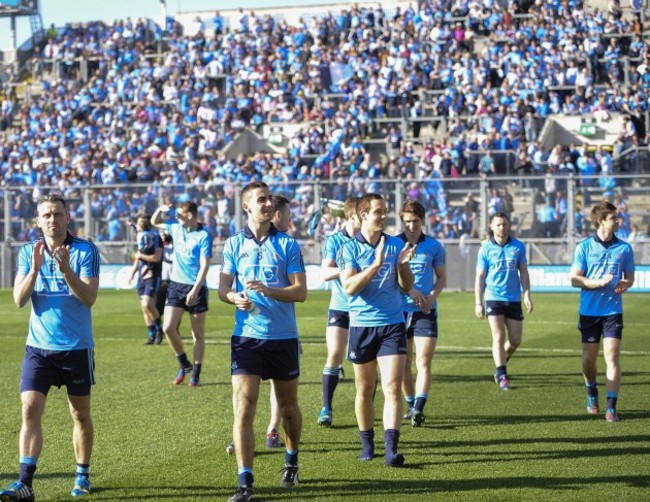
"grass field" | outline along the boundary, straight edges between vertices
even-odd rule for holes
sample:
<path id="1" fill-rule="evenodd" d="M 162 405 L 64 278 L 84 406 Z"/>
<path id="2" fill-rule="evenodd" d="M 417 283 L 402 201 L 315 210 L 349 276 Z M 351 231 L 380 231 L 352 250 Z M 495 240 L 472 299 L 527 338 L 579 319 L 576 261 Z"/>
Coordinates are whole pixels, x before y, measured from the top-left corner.
<path id="1" fill-rule="evenodd" d="M 323 340 L 328 294 L 312 292 L 307 302 L 297 308 L 304 349 L 300 393 L 304 422 L 303 443 L 300 456 L 301 484 L 289 492 L 278 487 L 283 453 L 264 449 L 263 438 L 268 417 L 268 386 L 264 386 L 256 419 L 257 451 L 255 470 L 256 500 L 399 501 L 446 500 L 479 501 L 506 500 L 635 501 L 650 500 L 650 344 L 647 321 L 648 296 L 627 294 L 622 358 L 623 384 L 619 405 L 622 422 L 614 425 L 586 414 L 580 372 L 580 343 L 576 328 L 577 294 L 536 295 L 535 311 L 525 320 L 524 345 L 508 365 L 514 389 L 506 394 L 494 384 L 488 324 L 473 319 L 473 295 L 447 292 L 440 298 L 440 342 L 433 366 L 434 382 L 426 410 L 427 422 L 420 429 L 404 424 L 400 445 L 408 463 L 404 469 L 387 469 L 381 457 L 372 462 L 358 463 L 359 440 L 353 409 L 354 389 L 351 366 L 346 362 L 348 378 L 337 388 L 333 429 L 321 429 L 316 425 L 325 352 Z M 209 342 L 203 373 L 203 386 L 197 389 L 170 385 L 177 366 L 168 346 L 144 346 L 145 332 L 134 292 L 101 291 L 94 312 L 98 383 L 93 392 L 95 435 L 92 477 L 94 491 L 90 500 L 192 501 L 227 500 L 237 483 L 235 458 L 225 455 L 232 421 L 229 373 L 229 339 L 234 311 L 212 295 L 207 327 Z M 30 307 L 15 309 L 8 289 L 0 292 L 1 343 L 0 388 L 0 480 L 3 484 L 17 478 L 17 445 L 20 420 L 18 384 Z M 34 484 L 38 501 L 68 500 L 74 469 L 70 423 L 64 391 L 52 390 L 44 422 L 45 444 Z M 380 420 L 376 421 L 377 439 L 384 438 Z M 601 360 L 599 381 L 604 389 L 604 365 Z M 187 333 L 187 320 L 180 329 Z M 378 454 L 384 453 L 378 440 Z"/>

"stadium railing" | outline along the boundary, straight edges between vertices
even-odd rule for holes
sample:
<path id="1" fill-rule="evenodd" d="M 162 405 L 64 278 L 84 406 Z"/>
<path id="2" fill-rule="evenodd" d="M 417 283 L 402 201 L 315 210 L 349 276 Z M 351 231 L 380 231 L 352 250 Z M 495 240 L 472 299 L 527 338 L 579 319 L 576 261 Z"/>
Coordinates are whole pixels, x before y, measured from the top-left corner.
<path id="1" fill-rule="evenodd" d="M 507 202 L 499 209 L 510 213 L 513 224 L 513 232 L 523 238 L 528 248 L 530 264 L 567 265 L 571 260 L 571 251 L 576 243 L 591 232 L 588 216 L 589 207 L 605 195 L 596 175 L 589 185 L 578 177 L 561 178 L 567 198 L 566 230 L 555 238 L 536 237 L 536 211 L 546 202 L 546 195 L 540 187 L 520 186 L 521 178 L 503 177 L 460 179 L 411 179 L 389 180 L 354 178 L 347 180 L 270 183 L 271 192 L 284 195 L 291 200 L 296 236 L 302 245 L 306 263 L 320 264 L 321 235 L 310 236 L 308 232 L 309 220 L 315 210 L 323 207 L 326 199 L 340 199 L 373 191 L 381 192 L 389 202 L 388 233 L 401 232 L 398 213 L 401 203 L 410 196 L 417 196 L 428 209 L 427 231 L 432 232 L 447 222 L 451 225 L 462 213 L 470 192 L 478 204 L 478 210 L 472 214 L 474 222 L 470 232 L 458 238 L 440 238 L 446 245 L 455 273 L 454 288 L 463 289 L 472 288 L 467 282 L 473 275 L 473 262 L 486 228 L 490 212 L 495 210 L 491 200 L 495 191 Z M 73 218 L 72 228 L 76 234 L 93 240 L 98 244 L 104 264 L 129 264 L 134 247 L 135 232 L 129 224 L 140 214 L 151 213 L 158 205 L 168 201 L 173 205 L 183 200 L 194 200 L 199 204 L 200 214 L 213 220 L 208 226 L 220 235 L 215 235 L 214 262 L 219 264 L 224 238 L 245 224 L 238 193 L 241 185 L 210 183 L 202 186 L 182 185 L 99 185 L 79 187 L 65 193 Z M 38 233 L 30 233 L 36 212 L 36 200 L 39 194 L 58 191 L 57 187 L 39 187 L 36 193 L 33 187 L 5 187 L 0 217 L 0 226 L 3 239 L 0 243 L 0 286 L 10 287 L 14 276 L 17 250 L 26 241 L 37 237 Z M 616 184 L 608 198 L 615 200 L 616 195 L 628 205 L 630 222 L 643 230 L 633 237 L 637 264 L 650 264 L 650 240 L 645 236 L 650 223 L 650 175 L 619 175 L 614 177 Z M 121 239 L 114 241 L 107 240 L 107 226 L 112 223 L 121 225 Z M 218 215 L 219 200 L 225 197 L 229 214 Z M 529 180 L 543 183 L 544 177 L 530 176 Z"/>

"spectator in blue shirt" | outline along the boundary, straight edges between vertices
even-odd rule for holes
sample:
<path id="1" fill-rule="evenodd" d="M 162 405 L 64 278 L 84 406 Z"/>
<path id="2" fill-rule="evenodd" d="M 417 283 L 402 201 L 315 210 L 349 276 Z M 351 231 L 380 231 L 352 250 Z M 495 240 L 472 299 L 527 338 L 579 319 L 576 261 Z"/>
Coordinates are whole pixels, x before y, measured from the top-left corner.
<path id="1" fill-rule="evenodd" d="M 547 198 L 546 202 L 538 211 L 537 218 L 539 226 L 538 236 L 547 238 L 556 237 L 558 236 L 559 224 L 559 217 L 556 210 L 553 198 L 549 195 Z M 555 192 L 552 196 L 555 197 Z"/>

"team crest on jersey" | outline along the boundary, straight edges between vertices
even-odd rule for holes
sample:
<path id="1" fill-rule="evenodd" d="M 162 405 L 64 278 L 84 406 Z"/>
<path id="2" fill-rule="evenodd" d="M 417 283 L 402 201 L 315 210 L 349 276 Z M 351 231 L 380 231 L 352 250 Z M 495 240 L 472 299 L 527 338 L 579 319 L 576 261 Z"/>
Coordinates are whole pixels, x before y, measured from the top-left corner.
<path id="1" fill-rule="evenodd" d="M 244 279 L 248 281 L 251 280 L 258 280 L 270 286 L 279 284 L 278 273 L 278 267 L 274 265 L 269 265 L 260 264 L 256 265 L 252 265 L 246 268 L 243 275 Z"/>
<path id="2" fill-rule="evenodd" d="M 513 259 L 503 259 L 505 260 L 500 260 L 495 262 L 495 266 L 497 270 L 513 270 L 516 268 L 515 265 L 515 260 Z"/>
<path id="3" fill-rule="evenodd" d="M 70 289 L 68 286 L 68 284 L 62 276 L 58 276 L 55 274 L 49 275 L 42 274 L 41 279 L 43 286 L 43 290 L 39 292 L 39 295 L 46 296 L 68 296 L 70 293 Z"/>
<path id="4" fill-rule="evenodd" d="M 386 278 L 390 276 L 392 268 L 391 264 L 386 264 L 382 265 L 373 278 L 371 282 L 382 281 L 386 279 Z"/>
<path id="5" fill-rule="evenodd" d="M 414 274 L 419 274 L 425 271 L 425 264 L 423 263 L 412 262 L 411 261 L 410 266 L 411 269 Z"/>

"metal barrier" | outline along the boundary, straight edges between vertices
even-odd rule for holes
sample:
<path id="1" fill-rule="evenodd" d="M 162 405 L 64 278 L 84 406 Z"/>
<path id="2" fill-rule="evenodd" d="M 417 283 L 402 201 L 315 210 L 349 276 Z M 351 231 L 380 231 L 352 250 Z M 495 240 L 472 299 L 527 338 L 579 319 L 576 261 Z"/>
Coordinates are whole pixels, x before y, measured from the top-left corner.
<path id="1" fill-rule="evenodd" d="M 398 210 L 407 198 L 418 198 L 428 210 L 428 226 L 447 223 L 453 227 L 453 221 L 462 214 L 468 204 L 468 193 L 474 198 L 471 226 L 464 229 L 465 236 L 461 239 L 441 239 L 448 245 L 449 263 L 473 262 L 473 248 L 484 234 L 489 215 L 496 210 L 508 212 L 513 222 L 513 231 L 528 244 L 530 263 L 545 264 L 569 264 L 575 243 L 591 232 L 587 217 L 591 204 L 607 196 L 613 201 L 617 196 L 628 203 L 629 222 L 638 226 L 645 235 L 650 225 L 650 175 L 625 175 L 611 176 L 603 183 L 599 174 L 590 178 L 571 176 L 554 178 L 557 185 L 566 195 L 566 213 L 555 229 L 557 237 L 547 239 L 537 217 L 538 210 L 557 194 L 545 194 L 547 176 L 442 179 L 438 178 L 388 180 L 351 177 L 337 180 L 288 182 L 268 181 L 272 193 L 285 196 L 291 201 L 295 236 L 302 242 L 306 263 L 320 263 L 320 242 L 308 236 L 307 228 L 312 212 L 321 207 L 324 199 L 343 200 L 349 196 L 374 192 L 383 193 L 390 207 L 386 231 L 393 234 L 401 231 Z M 105 263 L 127 263 L 134 249 L 135 231 L 130 225 L 139 215 L 150 214 L 162 203 L 174 205 L 183 200 L 194 200 L 199 206 L 200 216 L 215 237 L 215 254 L 217 261 L 223 240 L 246 223 L 239 196 L 241 184 L 225 183 L 207 183 L 203 185 L 176 185 L 146 184 L 75 187 L 64 191 L 72 219 L 70 227 L 76 234 L 97 242 Z M 38 238 L 39 230 L 35 227 L 36 201 L 41 194 L 60 191 L 55 187 L 5 187 L 3 201 L 0 207 L 1 285 L 7 287 L 11 285 L 15 263 L 15 251 L 23 242 Z M 637 263 L 650 264 L 650 247 L 647 238 L 638 236 L 634 241 Z M 468 271 L 458 268 L 455 272 L 464 277 L 473 273 L 473 263 Z M 501 206 L 496 206 L 495 197 L 501 200 Z"/>

